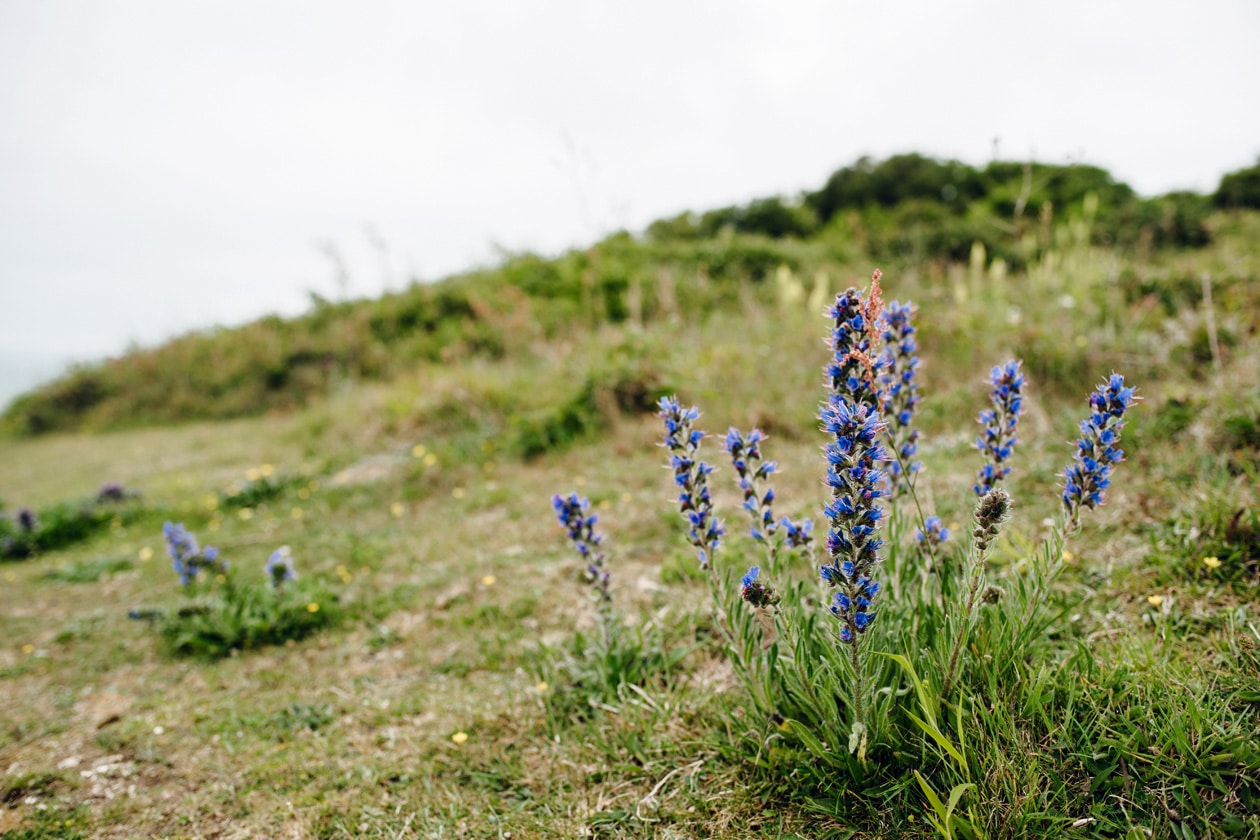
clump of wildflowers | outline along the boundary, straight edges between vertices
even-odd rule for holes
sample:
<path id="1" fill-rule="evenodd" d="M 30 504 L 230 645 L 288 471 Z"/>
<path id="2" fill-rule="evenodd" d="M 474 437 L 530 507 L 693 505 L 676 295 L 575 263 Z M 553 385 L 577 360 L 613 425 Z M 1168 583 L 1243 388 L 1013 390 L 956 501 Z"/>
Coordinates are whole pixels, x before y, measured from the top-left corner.
<path id="1" fill-rule="evenodd" d="M 201 549 L 194 534 L 186 529 L 182 523 L 173 523 L 167 520 L 163 527 L 168 553 L 171 558 L 174 571 L 180 578 L 181 584 L 187 587 L 196 579 L 202 570 L 220 574 L 226 574 L 228 567 L 227 561 L 220 558 L 218 549 L 213 547 Z"/>
<path id="2" fill-rule="evenodd" d="M 1103 503 L 1105 492 L 1110 484 L 1110 474 L 1113 466 L 1123 459 L 1123 451 L 1117 447 L 1127 411 L 1135 401 L 1134 388 L 1124 386 L 1124 376 L 1113 372 L 1107 382 L 1100 384 L 1089 399 L 1091 415 L 1079 423 L 1082 435 L 1076 444 L 1075 460 L 1065 470 L 1065 486 L 1062 496 L 1069 532 L 1077 526 L 1081 507 L 1092 509 Z"/>
<path id="3" fill-rule="evenodd" d="M 567 496 L 555 495 L 552 500 L 552 506 L 562 527 L 585 563 L 584 577 L 591 586 L 592 596 L 602 610 L 611 604 L 610 575 L 604 566 L 605 554 L 600 548 L 603 538 L 595 529 L 599 515 L 589 513 L 590 501 L 574 492 Z"/>
<path id="4" fill-rule="evenodd" d="M 920 432 L 912 427 L 913 417 L 919 401 L 916 373 L 920 363 L 912 320 L 918 309 L 913 304 L 894 301 L 887 304 L 883 314 L 885 328 L 883 332 L 884 347 L 881 362 L 885 369 L 880 378 L 885 413 L 888 420 L 888 439 L 897 456 L 890 464 L 888 470 L 894 496 L 900 496 L 909 491 L 912 476 L 922 470 L 922 463 L 915 460 Z"/>
<path id="5" fill-rule="evenodd" d="M 977 496 L 982 497 L 996 486 L 1010 471 L 1010 467 L 1006 465 L 1018 440 L 1015 434 L 1019 417 L 1022 412 L 1022 390 L 1025 379 L 1020 369 L 1021 361 L 1011 359 L 1006 364 L 992 368 L 990 379 L 992 385 L 991 400 L 994 407 L 980 412 L 978 420 L 984 427 L 982 434 L 978 436 L 975 445 L 989 460 L 979 471 L 977 482 L 973 489 Z"/>
<path id="6" fill-rule="evenodd" d="M 714 513 L 707 478 L 713 471 L 713 467 L 698 459 L 699 447 L 705 433 L 691 427 L 699 417 L 699 411 L 694 407 L 683 408 L 674 397 L 663 397 L 659 402 L 660 414 L 665 426 L 663 444 L 672 453 L 670 466 L 673 471 L 675 484 L 679 489 L 678 502 L 682 513 L 689 523 L 688 538 L 691 544 L 697 548 L 701 568 L 708 569 L 724 532 L 723 525 Z"/>
<path id="7" fill-rule="evenodd" d="M 278 548 L 270 555 L 265 566 L 266 577 L 275 589 L 279 590 L 285 582 L 295 580 L 296 574 L 290 548 L 286 545 Z"/>
<path id="8" fill-rule="evenodd" d="M 98 489 L 97 496 L 97 502 L 102 503 L 121 502 L 130 499 L 138 498 L 139 494 L 134 492 L 128 491 L 121 483 L 115 482 L 109 482 L 104 484 Z"/>

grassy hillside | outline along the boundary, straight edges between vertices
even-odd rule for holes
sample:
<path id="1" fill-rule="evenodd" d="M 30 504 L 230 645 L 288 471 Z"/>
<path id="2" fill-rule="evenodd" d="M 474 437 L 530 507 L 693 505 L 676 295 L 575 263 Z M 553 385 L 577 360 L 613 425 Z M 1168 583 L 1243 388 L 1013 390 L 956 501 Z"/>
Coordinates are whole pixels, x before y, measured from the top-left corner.
<path id="1" fill-rule="evenodd" d="M 819 411 L 830 321 L 818 315 L 846 286 L 870 283 L 864 252 L 823 235 L 790 239 L 724 229 L 711 238 L 619 237 L 553 261 L 521 256 L 497 271 L 370 302 L 326 305 L 300 320 L 194 337 L 95 370 L 116 394 L 47 416 L 46 434 L 0 438 L 2 539 L 28 540 L 33 551 L 0 562 L 0 837 L 262 836 L 309 837 L 1247 837 L 1260 835 L 1260 518 L 1256 487 L 1260 448 L 1260 215 L 1214 210 L 1203 246 L 1130 249 L 1102 243 L 1091 225 L 1057 209 L 1022 261 L 921 259 L 906 254 L 882 264 L 884 297 L 918 304 L 920 473 L 913 505 L 899 500 L 883 528 L 880 611 L 867 639 L 866 693 L 856 690 L 815 564 L 787 549 L 772 562 L 751 537 L 722 439 L 727 426 L 764 429 L 779 513 L 826 529 Z M 1028 380 L 1008 488 L 1015 505 L 989 555 L 984 583 L 1002 590 L 978 608 L 951 691 L 942 677 L 971 572 L 963 551 L 925 558 L 913 536 L 924 514 L 941 516 L 955 546 L 967 544 L 982 455 L 973 448 L 991 366 L 1018 357 Z M 1060 489 L 1091 389 L 1115 370 L 1139 389 L 1105 503 L 1055 552 Z M 700 407 L 713 499 L 728 532 L 709 575 L 686 540 L 654 402 L 667 393 Z M 601 611 L 551 507 L 553 493 L 589 496 L 612 581 L 611 611 Z M 229 561 L 182 588 L 162 540 L 163 522 L 180 522 Z M 740 597 L 737 580 L 753 564 L 784 598 L 770 617 L 778 643 Z M 178 410 L 139 386 L 143 369 L 153 381 L 198 376 Z M 281 615 L 309 622 L 276 639 L 219 632 Z M 264 563 L 287 544 L 299 577 L 272 590 Z M 278 386 L 266 390 L 247 375 L 261 358 L 275 358 Z M 300 349 L 360 353 L 319 363 L 291 363 Z M 35 394 L 8 418 L 19 425 L 43 404 Z M 859 695 L 865 728 L 850 728 Z M 100 493 L 111 482 L 139 497 Z M 1027 594 L 1048 585 L 1036 609 Z"/>
<path id="2" fill-rule="evenodd" d="M 476 358 L 492 361 L 606 324 L 642 324 L 727 310 L 751 296 L 764 303 L 774 299 L 781 268 L 809 289 L 820 274 L 832 279 L 866 273 L 868 265 L 879 264 L 891 272 L 923 271 L 942 278 L 951 264 L 971 264 L 996 274 L 1052 269 L 1055 256 L 1086 241 L 1136 265 L 1124 279 L 1135 295 L 1146 278 L 1137 273 L 1156 253 L 1205 247 L 1227 218 L 1212 210 L 1260 206 L 1248 169 L 1225 177 L 1216 196 L 1179 193 L 1144 200 L 1098 167 L 994 162 L 983 169 L 904 154 L 878 163 L 864 159 L 835 173 L 820 189 L 791 200 L 776 198 L 655 222 L 641 238 L 619 233 L 589 247 L 549 259 L 527 254 L 511 257 L 495 268 L 373 299 L 337 303 L 317 299 L 310 313 L 295 319 L 266 318 L 240 328 L 191 333 L 158 347 L 78 368 L 17 400 L 6 410 L 0 427 L 19 434 L 233 418 L 298 408 L 356 382 L 390 380 L 428 364 Z"/>

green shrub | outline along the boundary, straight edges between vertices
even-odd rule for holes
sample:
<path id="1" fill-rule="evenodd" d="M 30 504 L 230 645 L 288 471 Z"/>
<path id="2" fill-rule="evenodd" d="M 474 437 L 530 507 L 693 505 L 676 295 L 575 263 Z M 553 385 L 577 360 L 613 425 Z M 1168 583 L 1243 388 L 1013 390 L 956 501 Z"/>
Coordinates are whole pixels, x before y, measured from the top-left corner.
<path id="1" fill-rule="evenodd" d="M 176 655 L 214 659 L 265 646 L 300 640 L 321 630 L 337 625 L 343 619 L 343 611 L 335 594 L 318 582 L 296 581 L 277 588 L 265 585 L 244 587 L 234 585 L 229 579 L 211 591 L 194 597 L 185 605 L 172 611 L 164 611 L 140 616 L 151 620 L 170 652 Z"/>
<path id="2" fill-rule="evenodd" d="M 1260 209 L 1260 160 L 1255 165 L 1229 173 L 1223 176 L 1216 192 L 1213 197 L 1213 203 L 1219 208 L 1245 208 Z"/>

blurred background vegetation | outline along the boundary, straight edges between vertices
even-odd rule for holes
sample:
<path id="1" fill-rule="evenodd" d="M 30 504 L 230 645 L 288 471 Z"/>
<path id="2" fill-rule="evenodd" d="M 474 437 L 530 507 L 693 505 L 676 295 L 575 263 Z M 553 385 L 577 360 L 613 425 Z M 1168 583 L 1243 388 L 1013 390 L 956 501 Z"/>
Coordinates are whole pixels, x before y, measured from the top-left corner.
<path id="1" fill-rule="evenodd" d="M 620 232 L 551 259 L 528 253 L 506 255 L 501 264 L 370 300 L 330 301 L 313 295 L 311 311 L 295 319 L 267 317 L 241 327 L 208 329 L 98 363 L 77 366 L 59 378 L 14 400 L 0 421 L 10 436 L 242 417 L 295 409 L 361 381 L 391 381 L 424 365 L 483 359 L 548 357 L 548 347 L 609 325 L 696 322 L 747 304 L 798 297 L 817 304 L 879 264 L 890 277 L 906 277 L 919 293 L 962 300 L 982 281 L 1006 290 L 1010 326 L 1018 327 L 1020 286 L 1060 270 L 1075 254 L 1092 253 L 1091 265 L 1104 272 L 1111 308 L 1101 306 L 1098 318 L 1140 317 L 1139 302 L 1151 300 L 1165 318 L 1199 305 L 1206 291 L 1200 275 L 1165 258 L 1231 236 L 1247 238 L 1260 203 L 1260 164 L 1224 176 L 1213 196 L 1181 191 L 1146 199 L 1096 166 L 996 161 L 982 168 L 905 153 L 880 162 L 864 158 L 834 173 L 817 191 L 657 220 L 641 235 Z M 568 403 L 539 414 L 500 405 L 501 422 L 514 429 L 520 452 L 534 455 L 588 432 L 608 411 L 644 409 L 669 382 L 644 346 L 625 345 L 577 386 Z M 1079 352 L 1046 326 L 1053 321 L 1041 316 L 1020 334 L 1017 351 L 1052 391 L 1057 381 L 1081 388 Z M 1161 363 L 1174 351 L 1185 365 L 1205 365 L 1235 338 L 1227 328 L 1213 337 L 1197 326 L 1150 357 Z M 1217 298 L 1248 297 L 1246 274 L 1217 277 Z M 934 340 L 976 345 L 978 324 L 962 321 Z M 989 364 L 977 353 L 959 364 Z"/>

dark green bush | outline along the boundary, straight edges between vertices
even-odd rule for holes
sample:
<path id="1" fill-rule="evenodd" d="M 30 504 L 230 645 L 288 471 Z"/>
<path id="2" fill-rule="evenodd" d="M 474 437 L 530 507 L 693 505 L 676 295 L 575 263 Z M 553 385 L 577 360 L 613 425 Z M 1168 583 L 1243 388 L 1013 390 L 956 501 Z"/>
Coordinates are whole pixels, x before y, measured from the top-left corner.
<path id="1" fill-rule="evenodd" d="M 1245 208 L 1260 209 L 1260 160 L 1255 165 L 1229 173 L 1223 176 L 1213 199 L 1215 206 L 1222 208 Z"/>
<path id="2" fill-rule="evenodd" d="M 278 589 L 265 585 L 238 587 L 230 580 L 206 593 L 195 597 L 179 609 L 136 614 L 152 621 L 170 652 L 176 655 L 213 659 L 265 646 L 300 640 L 319 631 L 336 625 L 343 619 L 343 612 L 336 595 L 320 583 L 303 580 L 288 583 Z"/>
<path id="3" fill-rule="evenodd" d="M 0 560 L 25 558 L 38 553 L 57 550 L 88 539 L 107 527 L 116 515 L 122 514 L 127 518 L 133 518 L 139 511 L 139 504 L 133 499 L 118 501 L 92 499 L 81 502 L 61 502 L 35 512 L 32 528 L 23 527 L 16 517 L 0 516 Z"/>

